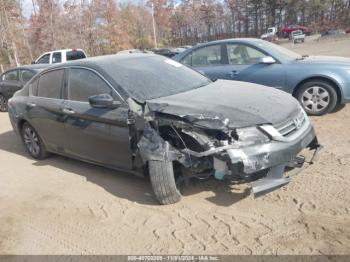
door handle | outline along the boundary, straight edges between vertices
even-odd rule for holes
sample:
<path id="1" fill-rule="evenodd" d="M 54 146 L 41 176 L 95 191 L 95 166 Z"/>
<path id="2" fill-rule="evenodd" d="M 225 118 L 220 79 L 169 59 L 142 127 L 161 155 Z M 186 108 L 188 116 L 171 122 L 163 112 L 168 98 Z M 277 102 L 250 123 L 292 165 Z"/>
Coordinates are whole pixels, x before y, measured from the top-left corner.
<path id="1" fill-rule="evenodd" d="M 26 104 L 28 108 L 32 108 L 36 107 L 36 104 L 34 103 L 29 102 Z"/>
<path id="2" fill-rule="evenodd" d="M 240 73 L 236 70 L 233 70 L 231 73 L 232 76 L 238 76 L 239 74 Z"/>
<path id="3" fill-rule="evenodd" d="M 236 70 L 234 70 L 229 73 L 228 74 L 229 77 L 234 78 L 238 76 L 239 74 L 240 73 Z"/>
<path id="4" fill-rule="evenodd" d="M 63 108 L 62 111 L 64 114 L 70 115 L 75 114 L 75 111 L 73 109 L 67 108 Z"/>

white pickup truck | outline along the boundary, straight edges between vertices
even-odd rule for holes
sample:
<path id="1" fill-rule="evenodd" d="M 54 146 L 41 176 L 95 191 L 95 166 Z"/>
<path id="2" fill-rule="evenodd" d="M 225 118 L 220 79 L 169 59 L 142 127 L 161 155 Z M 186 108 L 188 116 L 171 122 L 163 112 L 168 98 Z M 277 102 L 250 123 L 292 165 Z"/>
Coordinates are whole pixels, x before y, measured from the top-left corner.
<path id="1" fill-rule="evenodd" d="M 302 30 L 296 30 L 292 32 L 291 31 L 290 38 L 293 42 L 295 45 L 298 42 L 304 42 L 305 40 L 305 35 Z"/>
<path id="2" fill-rule="evenodd" d="M 86 53 L 81 49 L 65 49 L 61 50 L 58 50 L 47 52 L 38 57 L 35 61 L 32 62 L 32 64 L 52 64 L 61 63 L 73 60 L 83 59 L 87 57 Z"/>
<path id="3" fill-rule="evenodd" d="M 277 36 L 278 31 L 276 27 L 271 27 L 269 28 L 268 28 L 266 33 L 262 35 L 261 34 L 261 39 L 266 40 L 273 37 Z"/>

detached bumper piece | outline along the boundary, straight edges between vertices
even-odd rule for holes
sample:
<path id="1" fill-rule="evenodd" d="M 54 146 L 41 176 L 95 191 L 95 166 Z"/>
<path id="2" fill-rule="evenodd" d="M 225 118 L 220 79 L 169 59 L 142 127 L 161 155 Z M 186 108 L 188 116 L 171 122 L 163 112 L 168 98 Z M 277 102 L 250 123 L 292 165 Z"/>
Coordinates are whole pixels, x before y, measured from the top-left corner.
<path id="1" fill-rule="evenodd" d="M 285 165 L 278 165 L 280 166 L 271 167 L 266 176 L 266 177 L 260 179 L 256 181 L 251 182 L 253 192 L 255 197 L 259 197 L 287 184 L 291 181 L 289 178 L 283 176 L 285 168 Z"/>
<path id="2" fill-rule="evenodd" d="M 251 182 L 253 192 L 255 197 L 259 197 L 275 190 L 289 183 L 291 179 L 290 177 L 285 177 L 284 172 L 286 167 L 297 168 L 302 168 L 306 161 L 304 156 L 296 156 L 294 159 L 287 163 L 276 166 L 270 168 L 266 176 L 258 180 Z M 313 164 L 317 157 L 319 152 L 323 147 L 317 143 L 317 139 L 313 139 L 315 140 L 310 144 L 310 149 L 314 151 L 310 161 L 306 163 Z"/>

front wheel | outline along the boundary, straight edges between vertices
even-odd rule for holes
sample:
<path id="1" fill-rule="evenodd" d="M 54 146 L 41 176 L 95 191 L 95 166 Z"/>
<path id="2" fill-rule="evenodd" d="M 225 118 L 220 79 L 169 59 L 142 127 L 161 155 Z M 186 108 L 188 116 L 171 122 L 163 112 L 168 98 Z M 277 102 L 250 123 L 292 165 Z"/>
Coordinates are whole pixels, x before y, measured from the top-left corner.
<path id="1" fill-rule="evenodd" d="M 45 146 L 42 141 L 35 129 L 30 125 L 26 122 L 27 123 L 24 123 L 22 127 L 21 132 L 22 139 L 26 148 L 28 152 L 33 158 L 38 159 L 42 159 L 46 158 L 49 154 L 46 150 Z"/>
<path id="2" fill-rule="evenodd" d="M 181 200 L 182 196 L 176 185 L 174 173 L 173 162 L 167 161 L 149 161 L 148 163 L 149 169 L 149 173 L 152 186 L 155 195 L 157 199 L 160 203 L 164 205 L 177 203 Z"/>
<path id="3" fill-rule="evenodd" d="M 314 115 L 318 116 L 323 115 L 332 111 L 333 111 L 337 103 L 337 94 L 335 90 L 334 86 L 327 82 L 319 80 L 314 81 L 310 81 L 303 84 L 297 93 L 297 98 L 305 111 L 310 115 Z"/>
<path id="4" fill-rule="evenodd" d="M 8 103 L 6 98 L 2 95 L 0 93 L 0 112 L 7 112 L 8 108 L 7 102 Z"/>

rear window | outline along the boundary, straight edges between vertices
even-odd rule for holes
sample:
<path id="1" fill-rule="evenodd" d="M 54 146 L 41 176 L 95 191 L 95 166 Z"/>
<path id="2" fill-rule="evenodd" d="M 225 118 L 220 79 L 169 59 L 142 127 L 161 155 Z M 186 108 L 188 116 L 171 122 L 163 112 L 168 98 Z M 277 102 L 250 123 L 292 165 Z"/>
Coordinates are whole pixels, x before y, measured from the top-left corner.
<path id="1" fill-rule="evenodd" d="M 61 97 L 61 90 L 63 81 L 64 73 L 64 69 L 61 69 L 52 71 L 46 73 L 41 76 L 39 81 L 38 96 L 41 97 L 51 98 L 58 99 Z"/>
<path id="2" fill-rule="evenodd" d="M 78 50 L 74 50 L 72 51 L 67 51 L 66 56 L 66 60 L 68 61 L 81 59 L 86 58 L 86 54 L 85 56 L 84 52 Z"/>

